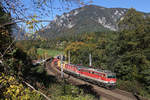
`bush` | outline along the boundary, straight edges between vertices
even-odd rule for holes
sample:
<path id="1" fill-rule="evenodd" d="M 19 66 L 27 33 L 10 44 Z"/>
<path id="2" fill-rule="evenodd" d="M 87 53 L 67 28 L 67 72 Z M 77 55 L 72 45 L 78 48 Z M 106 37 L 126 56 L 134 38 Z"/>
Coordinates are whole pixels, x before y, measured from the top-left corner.
<path id="1" fill-rule="evenodd" d="M 39 95 L 41 94 L 36 93 L 34 90 L 30 90 L 30 89 L 23 86 L 24 85 L 20 83 L 14 78 L 16 77 L 10 76 L 6 76 L 2 73 L 0 73 L 0 85 L 1 83 L 0 91 L 1 89 L 0 94 L 0 98 L 7 100 L 21 100 L 19 99 L 26 100 L 34 100 L 32 99 L 36 100 L 34 99 L 39 100 L 40 100 L 43 98 Z"/>
<path id="2" fill-rule="evenodd" d="M 68 84 L 61 85 L 64 83 L 59 83 L 61 84 L 54 84 L 50 86 L 49 91 L 51 95 L 51 99 L 54 100 L 94 100 L 94 97 L 93 96 L 88 94 L 84 94 L 82 89 L 79 89 L 78 87 Z"/>

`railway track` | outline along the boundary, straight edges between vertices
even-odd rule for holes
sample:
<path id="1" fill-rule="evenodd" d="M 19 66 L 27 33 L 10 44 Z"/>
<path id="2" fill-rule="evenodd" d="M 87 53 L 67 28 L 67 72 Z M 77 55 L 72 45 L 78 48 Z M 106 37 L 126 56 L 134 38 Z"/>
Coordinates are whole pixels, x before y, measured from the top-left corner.
<path id="1" fill-rule="evenodd" d="M 70 83 L 84 89 L 86 89 L 85 91 L 87 90 L 91 92 L 89 93 L 94 93 L 94 94 L 98 99 L 99 100 L 99 98 L 102 98 L 102 100 L 147 100 L 142 98 L 143 99 L 136 98 L 135 95 L 134 97 L 132 93 L 127 92 L 117 89 L 113 90 L 109 90 L 98 86 L 85 81 L 69 75 L 65 73 L 64 74 L 64 79 L 65 79 Z M 57 80 L 61 80 L 61 74 L 60 70 L 59 70 L 55 67 L 49 63 L 46 63 L 46 68 L 48 72 L 49 70 L 49 73 L 57 77 L 59 79 Z"/>

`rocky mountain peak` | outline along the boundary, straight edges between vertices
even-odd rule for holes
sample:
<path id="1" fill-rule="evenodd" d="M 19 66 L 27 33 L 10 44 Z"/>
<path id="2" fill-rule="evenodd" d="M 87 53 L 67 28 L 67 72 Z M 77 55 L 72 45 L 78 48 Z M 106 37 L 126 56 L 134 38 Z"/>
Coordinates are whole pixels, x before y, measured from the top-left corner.
<path id="1" fill-rule="evenodd" d="M 117 31 L 118 29 L 117 22 L 124 16 L 127 11 L 127 9 L 121 8 L 107 8 L 99 6 L 91 5 L 87 5 L 80 8 L 75 9 L 69 12 L 70 13 L 65 13 L 60 16 L 57 15 L 54 19 L 47 27 L 45 30 L 45 33 L 58 34 L 76 33 L 88 32 L 97 31 L 101 31 L 108 30 Z"/>

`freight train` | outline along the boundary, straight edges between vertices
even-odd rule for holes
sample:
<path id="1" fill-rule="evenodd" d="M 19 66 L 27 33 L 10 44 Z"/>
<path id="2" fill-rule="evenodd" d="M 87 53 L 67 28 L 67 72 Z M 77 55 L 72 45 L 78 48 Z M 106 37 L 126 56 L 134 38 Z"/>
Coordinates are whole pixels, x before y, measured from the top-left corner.
<path id="1" fill-rule="evenodd" d="M 62 63 L 63 69 L 63 71 L 66 73 L 79 78 L 93 83 L 106 88 L 110 89 L 114 89 L 116 86 L 116 74 L 108 70 L 104 70 L 96 69 L 90 67 L 80 66 L 82 65 L 69 64 L 65 61 L 63 61 L 61 62 L 60 57 L 57 57 L 53 59 L 52 64 L 56 65 L 58 69 L 61 69 L 61 65 Z"/>

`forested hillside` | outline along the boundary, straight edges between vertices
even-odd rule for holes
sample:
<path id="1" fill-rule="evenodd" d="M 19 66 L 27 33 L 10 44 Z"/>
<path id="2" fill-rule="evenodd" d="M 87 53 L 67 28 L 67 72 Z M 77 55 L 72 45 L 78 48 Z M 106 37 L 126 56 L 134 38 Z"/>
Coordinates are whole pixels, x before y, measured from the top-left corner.
<path id="1" fill-rule="evenodd" d="M 24 0 L 1 0 L 0 3 L 0 99 L 5 100 L 54 100 L 94 100 L 98 98 L 96 93 L 87 89 L 87 92 L 83 90 L 80 86 L 75 86 L 66 81 L 68 79 L 60 79 L 53 75 L 48 73 L 49 70 L 52 74 L 56 73 L 50 69 L 52 59 L 51 59 L 45 63 L 34 65 L 33 61 L 45 61 L 46 58 L 52 58 L 59 54 L 64 54 L 64 55 L 68 61 L 68 54 L 70 54 L 72 64 L 77 64 L 98 69 L 103 69 L 110 70 L 117 74 L 117 88 L 131 92 L 136 96 L 142 96 L 150 99 L 150 17 L 149 13 L 144 13 L 137 11 L 133 8 L 129 9 L 119 8 L 109 8 L 101 7 L 89 4 L 90 0 L 86 4 L 85 0 L 57 0 L 57 3 L 52 0 L 26 0 L 29 2 L 21 2 Z M 42 22 L 50 22 L 45 15 L 51 14 L 57 9 L 61 10 L 65 6 L 66 9 L 74 4 L 79 4 L 80 8 L 75 9 L 68 13 L 64 13 L 60 16 L 57 15 L 53 21 L 43 28 Z M 92 54 L 92 66 L 89 66 L 89 54 Z M 52 7 L 59 2 L 62 7 Z M 105 93 L 111 90 L 106 90 L 106 92 L 98 94 L 105 97 Z M 112 95 L 117 94 L 116 96 L 121 95 L 116 92 L 115 94 L 112 89 Z M 17 36 L 17 40 L 14 39 L 13 35 Z M 86 85 L 92 88 L 92 85 L 87 85 L 87 82 Z M 31 6 L 27 4 L 31 2 Z M 66 4 L 70 5 L 66 8 Z M 35 36 L 39 36 L 38 40 Z M 20 26 L 25 26 L 21 28 Z M 25 35 L 24 33 L 29 33 Z"/>
<path id="2" fill-rule="evenodd" d="M 69 45 L 68 44 L 65 50 L 65 51 L 67 55 L 69 50 L 71 54 L 71 62 L 74 63 L 78 64 L 80 63 L 88 66 L 89 62 L 88 57 L 91 52 L 92 56 L 92 61 L 93 67 L 102 69 L 106 69 L 111 70 L 117 74 L 118 82 L 118 87 L 125 90 L 138 93 L 144 96 L 149 94 L 150 92 L 150 39 L 150 22 L 149 24 L 150 18 L 148 17 L 144 17 L 144 15 L 143 14 L 138 12 L 134 9 L 130 9 L 126 14 L 123 20 L 119 22 L 119 25 L 121 30 L 118 32 L 105 33 L 99 32 L 89 34 L 82 36 L 85 38 L 82 40 L 76 41 L 72 41 Z"/>
<path id="3" fill-rule="evenodd" d="M 71 59 L 71 63 L 76 64 L 81 64 L 87 66 L 89 65 L 89 54 L 93 55 L 92 56 L 92 67 L 102 69 L 107 69 L 112 71 L 116 73 L 118 78 L 117 87 L 124 90 L 139 94 L 143 96 L 149 96 L 150 90 L 150 44 L 150 22 L 149 24 L 150 19 L 147 15 L 147 17 L 142 13 L 138 12 L 134 9 L 133 8 L 128 11 L 124 17 L 124 19 L 120 21 L 118 25 L 119 25 L 120 29 L 118 32 L 96 32 L 80 34 L 73 35 L 56 38 L 55 40 L 43 41 L 22 41 L 23 45 L 27 44 L 35 47 L 35 49 L 42 48 L 48 50 L 48 49 L 59 50 L 63 51 L 63 49 L 67 56 L 69 51 L 70 51 Z"/>
<path id="4" fill-rule="evenodd" d="M 125 14 L 124 19 L 119 22 L 120 31 L 116 32 L 97 32 L 87 33 L 69 36 L 60 37 L 55 40 L 43 41 L 33 41 L 32 44 L 33 45 L 37 48 L 43 48 L 48 50 L 49 49 L 65 51 L 65 52 L 67 56 L 69 51 L 70 51 L 71 59 L 71 63 L 76 64 L 81 64 L 87 66 L 89 65 L 89 54 L 92 54 L 92 67 L 102 69 L 107 69 L 112 71 L 116 73 L 117 74 L 118 82 L 117 87 L 131 92 L 139 94 L 143 96 L 149 96 L 150 90 L 150 44 L 150 22 L 149 24 L 150 18 L 145 16 L 143 13 L 138 12 L 134 9 L 132 8 Z M 30 41 L 29 44 L 31 43 Z"/>

